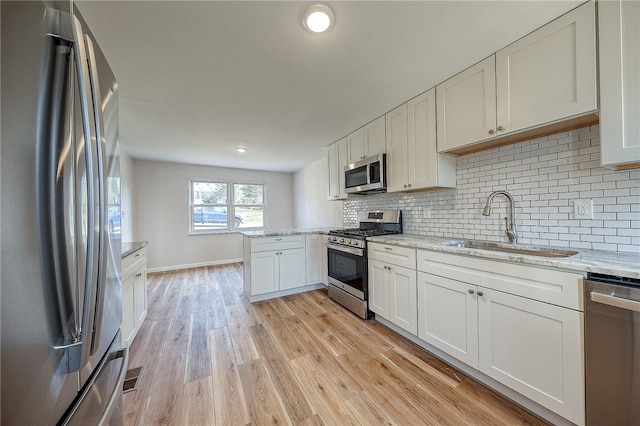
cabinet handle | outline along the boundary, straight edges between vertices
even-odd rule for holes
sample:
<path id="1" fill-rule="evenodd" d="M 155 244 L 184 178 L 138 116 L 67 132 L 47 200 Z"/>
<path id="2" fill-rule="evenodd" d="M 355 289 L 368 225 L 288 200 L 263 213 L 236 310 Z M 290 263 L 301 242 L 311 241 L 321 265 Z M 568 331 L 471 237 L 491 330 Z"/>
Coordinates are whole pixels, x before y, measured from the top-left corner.
<path id="1" fill-rule="evenodd" d="M 487 132 L 492 135 L 496 132 L 492 129 L 491 129 Z"/>
<path id="2" fill-rule="evenodd" d="M 408 185 L 404 184 L 404 188 L 407 188 L 407 186 Z"/>
<path id="3" fill-rule="evenodd" d="M 138 278 L 142 276 L 142 273 L 139 273 L 134 276 L 137 278 Z"/>
<path id="4" fill-rule="evenodd" d="M 277 238 L 274 240 L 278 241 L 282 241 L 282 238 Z"/>
<path id="5" fill-rule="evenodd" d="M 505 130 L 503 126 L 498 126 L 497 129 L 499 131 L 503 131 Z"/>
<path id="6" fill-rule="evenodd" d="M 477 294 L 478 296 L 482 297 L 483 296 L 483 292 L 482 291 L 478 291 Z"/>
<path id="7" fill-rule="evenodd" d="M 411 184 L 408 184 L 407 187 L 410 188 L 411 186 Z"/>
<path id="8" fill-rule="evenodd" d="M 390 247 L 385 247 L 384 249 L 388 251 L 392 251 L 393 249 Z"/>
<path id="9" fill-rule="evenodd" d="M 472 289 L 469 289 L 468 292 L 468 293 L 472 295 L 476 292 Z"/>

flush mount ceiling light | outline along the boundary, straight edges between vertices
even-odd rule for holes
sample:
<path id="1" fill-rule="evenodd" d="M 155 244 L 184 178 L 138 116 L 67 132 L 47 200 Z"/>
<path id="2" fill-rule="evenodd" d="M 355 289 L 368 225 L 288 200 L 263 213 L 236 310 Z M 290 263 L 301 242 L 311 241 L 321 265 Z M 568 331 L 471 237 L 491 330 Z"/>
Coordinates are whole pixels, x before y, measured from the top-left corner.
<path id="1" fill-rule="evenodd" d="M 334 20 L 334 14 L 328 6 L 317 4 L 308 8 L 304 14 L 303 19 L 303 24 L 306 29 L 313 33 L 323 33 L 329 30 L 333 26 Z"/>
<path id="2" fill-rule="evenodd" d="M 238 147 L 237 149 L 236 147 L 236 151 L 240 153 L 244 153 L 247 152 L 247 149 L 242 147 Z"/>

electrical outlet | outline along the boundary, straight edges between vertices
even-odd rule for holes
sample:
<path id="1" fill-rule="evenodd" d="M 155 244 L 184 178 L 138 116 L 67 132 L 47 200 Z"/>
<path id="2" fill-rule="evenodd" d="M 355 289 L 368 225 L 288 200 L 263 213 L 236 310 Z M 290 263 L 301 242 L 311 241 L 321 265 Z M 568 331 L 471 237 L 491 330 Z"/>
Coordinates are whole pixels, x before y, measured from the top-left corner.
<path id="1" fill-rule="evenodd" d="M 593 219 L 593 201 L 590 199 L 584 199 L 580 200 L 574 200 L 574 219 Z"/>
<path id="2" fill-rule="evenodd" d="M 431 219 L 431 208 L 426 207 L 426 208 L 423 209 L 423 219 Z"/>

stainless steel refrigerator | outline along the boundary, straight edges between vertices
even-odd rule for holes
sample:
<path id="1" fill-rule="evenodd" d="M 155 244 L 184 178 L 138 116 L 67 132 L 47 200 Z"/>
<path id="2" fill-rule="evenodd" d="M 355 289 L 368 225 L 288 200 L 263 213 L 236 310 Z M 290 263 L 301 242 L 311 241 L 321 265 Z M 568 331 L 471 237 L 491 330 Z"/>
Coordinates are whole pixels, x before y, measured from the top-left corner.
<path id="1" fill-rule="evenodd" d="M 74 424 L 90 425 L 122 422 L 122 384 L 127 367 L 127 350 L 120 347 L 121 287 L 120 273 L 121 239 L 118 227 L 108 227 L 109 220 L 120 217 L 120 191 L 118 145 L 118 85 L 106 60 L 85 22 L 69 2 L 17 2 L 1 1 L 1 199 L 1 420 L 3 425 Z"/>

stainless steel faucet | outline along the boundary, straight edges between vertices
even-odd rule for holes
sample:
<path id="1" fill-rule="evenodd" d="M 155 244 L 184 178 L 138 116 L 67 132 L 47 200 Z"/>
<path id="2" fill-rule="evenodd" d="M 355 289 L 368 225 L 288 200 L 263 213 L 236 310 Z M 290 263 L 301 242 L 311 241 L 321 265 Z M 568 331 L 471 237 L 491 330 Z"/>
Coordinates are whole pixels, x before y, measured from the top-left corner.
<path id="1" fill-rule="evenodd" d="M 517 235 L 515 223 L 515 203 L 513 198 L 511 194 L 505 191 L 494 191 L 488 197 L 482 213 L 485 217 L 490 215 L 491 207 L 491 203 L 493 199 L 496 195 L 504 195 L 508 199 L 510 206 L 510 223 L 506 216 L 504 219 L 506 228 L 505 232 L 509 240 L 509 243 L 513 244 L 517 243 Z"/>

